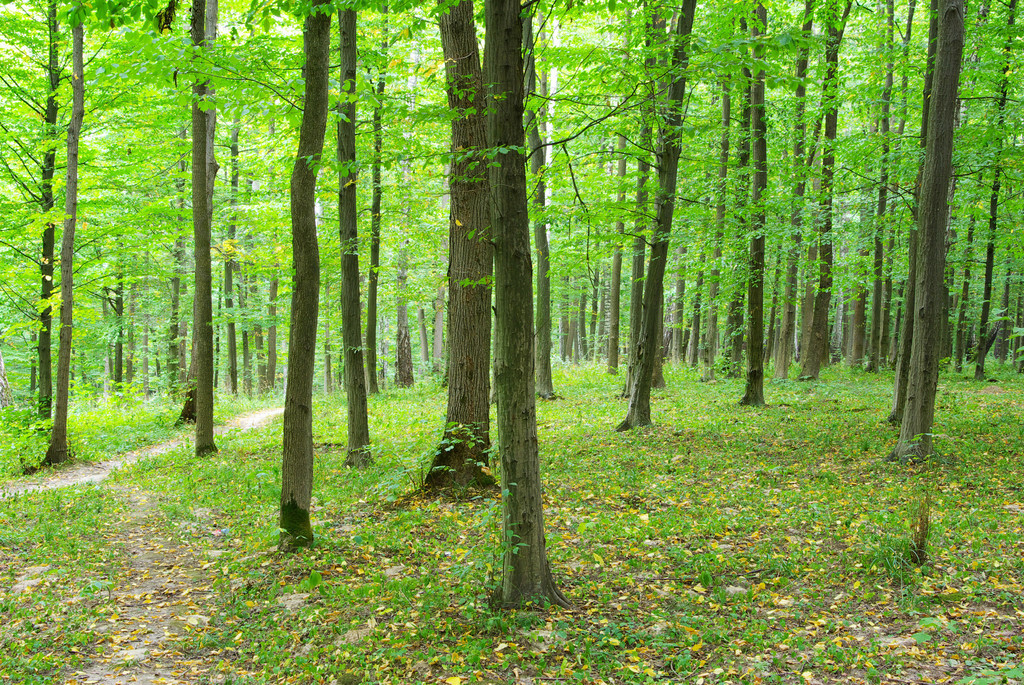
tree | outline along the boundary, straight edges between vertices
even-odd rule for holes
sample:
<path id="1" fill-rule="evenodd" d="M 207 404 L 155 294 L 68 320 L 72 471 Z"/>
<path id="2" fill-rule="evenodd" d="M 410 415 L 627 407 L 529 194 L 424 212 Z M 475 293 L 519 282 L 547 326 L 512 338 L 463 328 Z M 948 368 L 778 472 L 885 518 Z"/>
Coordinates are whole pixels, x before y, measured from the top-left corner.
<path id="1" fill-rule="evenodd" d="M 345 464 L 359 468 L 367 466 L 372 462 L 368 447 L 370 443 L 360 318 L 356 186 L 356 68 L 357 64 L 356 39 L 356 10 L 342 10 L 339 14 L 342 97 L 338 127 L 339 192 L 338 196 L 339 234 L 342 257 L 341 301 L 342 333 L 344 352 L 344 376 L 348 410 L 348 454 Z"/>
<path id="2" fill-rule="evenodd" d="M 695 0 L 685 0 L 674 30 L 676 42 L 673 55 L 674 73 L 668 91 L 668 110 L 658 152 L 659 184 L 657 199 L 657 216 L 652 243 L 650 260 L 645 281 L 642 326 L 631 361 L 636 370 L 629 373 L 632 378 L 627 415 L 616 430 L 622 431 L 651 423 L 650 410 L 650 392 L 656 357 L 661 354 L 662 341 L 659 332 L 663 286 L 675 201 L 678 165 L 681 146 L 683 112 L 682 107 L 686 84 L 685 69 L 688 63 L 688 48 L 696 4 Z"/>
<path id="3" fill-rule="evenodd" d="M 536 419 L 533 337 L 522 333 L 533 327 L 532 275 L 525 165 L 523 152 L 524 70 L 522 51 L 523 28 L 519 0 L 485 0 L 485 24 L 484 83 L 488 84 L 491 103 L 487 116 L 487 144 L 497 155 L 489 168 L 490 202 L 490 223 L 494 238 L 496 349 L 494 371 L 497 394 L 497 426 L 502 468 L 503 550 L 502 579 L 497 598 L 499 605 L 510 608 L 536 603 L 568 606 L 568 602 L 556 586 L 547 560 Z"/>
<path id="4" fill-rule="evenodd" d="M 196 423 L 195 452 L 198 457 L 216 451 L 213 428 L 214 386 L 211 240 L 212 196 L 217 167 L 213 154 L 213 138 L 215 123 L 215 112 L 205 77 L 197 73 L 193 87 L 192 118 L 192 207 L 195 268 L 193 344 L 196 363 L 195 390 Z M 195 0 L 192 9 L 191 39 L 197 54 L 193 61 L 198 64 L 200 49 L 211 47 L 216 35 L 217 0 Z"/>
<path id="5" fill-rule="evenodd" d="M 79 8 L 74 11 L 77 20 L 72 29 L 72 112 L 68 130 L 64 220 L 61 247 L 61 304 L 56 393 L 56 404 L 50 444 L 42 463 L 54 466 L 71 458 L 67 435 L 73 326 L 74 292 L 73 288 L 74 238 L 78 208 L 78 177 L 79 143 L 84 114 L 83 9 Z"/>
<path id="6" fill-rule="evenodd" d="M 765 112 L 765 71 L 761 67 L 754 76 L 750 92 L 753 181 L 751 193 L 752 217 L 750 228 L 750 270 L 748 278 L 747 328 L 748 333 L 746 389 L 740 404 L 754 406 L 764 406 L 764 379 L 763 358 L 764 336 L 764 291 L 766 196 L 768 172 L 767 147 L 767 118 Z M 764 46 L 756 42 L 767 30 L 767 13 L 764 4 L 759 1 L 755 9 L 755 16 L 753 24 L 754 58 L 757 63 L 764 59 Z"/>
<path id="7" fill-rule="evenodd" d="M 305 86 L 303 112 L 297 151 L 290 182 L 290 201 L 292 218 L 293 282 L 289 348 L 291 355 L 285 401 L 279 547 L 288 550 L 313 544 L 313 533 L 309 515 L 313 479 L 312 392 L 316 353 L 315 347 L 319 298 L 320 263 L 316 229 L 316 184 L 325 137 L 328 106 L 331 7 L 327 0 L 317 0 L 304 22 Z"/>
<path id="8" fill-rule="evenodd" d="M 491 290 L 493 255 L 490 226 L 483 74 L 480 67 L 473 2 L 464 0 L 440 16 L 440 31 L 446 66 L 448 101 L 453 112 L 449 190 L 451 199 L 449 211 L 448 333 L 449 347 L 448 378 L 448 399 L 444 434 L 425 481 L 427 487 L 437 487 L 493 484 L 494 480 L 487 470 L 490 445 L 489 403 L 490 398 Z"/>
<path id="9" fill-rule="evenodd" d="M 389 45 L 387 15 L 389 7 L 385 4 L 383 8 L 384 23 L 381 47 L 382 65 L 378 73 L 374 94 L 374 107 L 372 116 L 373 138 L 373 157 L 371 167 L 372 195 L 371 202 L 370 249 L 370 261 L 368 271 L 366 339 L 365 352 L 365 381 L 367 394 L 374 395 L 379 393 L 377 373 L 377 325 L 378 287 L 380 264 L 381 209 L 382 199 L 382 180 L 383 116 L 387 57 Z"/>
<path id="10" fill-rule="evenodd" d="M 902 462 L 927 458 L 932 454 L 932 429 L 941 350 L 940 337 L 942 333 L 945 296 L 945 240 L 948 212 L 947 201 L 952 170 L 953 139 L 964 38 L 964 8 L 962 0 L 943 0 L 941 4 L 927 138 L 918 207 L 918 269 L 914 310 L 906 313 L 915 318 L 907 397 L 898 441 L 889 458 Z"/>

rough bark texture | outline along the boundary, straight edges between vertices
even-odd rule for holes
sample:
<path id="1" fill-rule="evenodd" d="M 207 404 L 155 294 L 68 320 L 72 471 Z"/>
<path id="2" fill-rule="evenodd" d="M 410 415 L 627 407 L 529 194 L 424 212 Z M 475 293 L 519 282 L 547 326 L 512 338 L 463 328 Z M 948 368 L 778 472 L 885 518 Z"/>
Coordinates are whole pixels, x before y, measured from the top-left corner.
<path id="1" fill-rule="evenodd" d="M 342 254 L 341 307 L 344 356 L 344 372 L 348 417 L 347 429 L 348 441 L 347 465 L 359 468 L 367 466 L 372 462 L 368 447 L 370 442 L 368 423 L 366 380 L 364 373 L 360 315 L 358 262 L 356 144 L 356 98 L 344 97 L 340 106 L 341 114 L 338 124 L 338 158 L 340 167 L 339 208 L 339 236 Z M 340 35 L 341 77 L 344 95 L 355 94 L 357 61 L 356 46 L 356 11 L 344 10 L 339 13 Z"/>
<path id="2" fill-rule="evenodd" d="M 658 155 L 659 183 L 657 202 L 657 216 L 644 292 L 643 323 L 631 361 L 632 377 L 627 415 L 616 430 L 622 431 L 651 423 L 650 400 L 651 383 L 656 359 L 661 353 L 662 341 L 658 336 L 663 292 L 663 282 L 675 203 L 677 175 L 681 143 L 682 107 L 686 84 L 685 71 L 688 61 L 688 45 L 693 23 L 696 0 L 684 0 L 674 33 L 677 42 L 673 52 L 674 77 L 668 91 L 669 109 Z"/>
<path id="3" fill-rule="evenodd" d="M 329 89 L 330 28 L 331 16 L 329 4 L 322 0 L 314 4 L 304 23 L 305 82 L 304 105 L 298 148 L 290 182 L 290 195 L 293 259 L 293 275 L 289 345 L 290 357 L 284 412 L 282 478 L 279 547 L 286 551 L 313 543 L 313 534 L 309 513 L 313 478 L 312 395 L 316 352 L 315 348 L 319 298 L 320 265 L 316 226 L 316 182 L 326 129 Z"/>
<path id="4" fill-rule="evenodd" d="M 68 445 L 67 424 L 69 405 L 74 296 L 73 283 L 74 238 L 77 219 L 79 142 L 84 113 L 83 23 L 79 21 L 72 29 L 72 111 L 67 134 L 67 151 L 64 219 L 61 248 L 61 305 L 56 387 L 56 403 L 50 442 L 43 463 L 53 465 L 66 461 L 72 456 Z M 0 406 L 3 393 L 0 387 Z M 4 375 L 0 383 L 7 383 Z M 0 372 L 4 371 L 0 359 Z"/>
<path id="5" fill-rule="evenodd" d="M 193 87 L 192 122 L 192 208 L 195 267 L 193 341 L 196 368 L 195 381 L 195 452 L 198 457 L 216 451 L 213 429 L 214 388 L 214 370 L 211 241 L 211 198 L 216 169 L 211 141 L 214 126 L 213 109 L 203 112 L 199 103 L 209 103 L 207 82 L 197 79 Z M 191 39 L 194 46 L 208 48 L 215 37 L 215 9 L 213 25 L 206 29 L 210 17 L 206 5 L 217 0 L 195 0 L 192 11 Z"/>
<path id="6" fill-rule="evenodd" d="M 959 78 L 964 41 L 963 0 L 941 0 L 939 24 L 928 129 L 917 216 L 919 240 L 917 284 L 914 309 L 907 314 L 916 318 L 906 401 L 898 442 L 891 455 L 892 459 L 902 462 L 927 458 L 932 454 L 932 428 L 941 349 L 942 311 L 945 300 L 945 238 L 948 213 L 947 200 L 952 168 L 953 137 Z"/>
<path id="7" fill-rule="evenodd" d="M 440 16 L 440 32 L 446 67 L 448 103 L 453 112 L 450 177 L 448 338 L 449 342 L 448 399 L 444 434 L 425 482 L 427 487 L 439 487 L 494 484 L 488 469 L 489 434 L 491 300 L 492 254 L 486 157 L 486 131 L 483 78 L 480 65 L 473 2 L 464 0 Z"/>
<path id="8" fill-rule="evenodd" d="M 534 389 L 534 343 L 531 335 L 523 335 L 533 327 L 532 275 L 525 171 L 523 113 L 524 106 L 521 8 L 518 0 L 485 0 L 486 39 L 484 61 L 484 82 L 489 85 L 487 140 L 490 149 L 503 148 L 508 151 L 497 155 L 489 168 L 491 225 L 495 240 L 496 354 L 494 367 L 497 396 L 497 419 L 502 469 L 503 548 L 502 579 L 496 603 L 509 608 L 532 604 L 569 605 L 556 586 L 546 556 Z"/>
<path id="9" fill-rule="evenodd" d="M 768 166 L 767 161 L 767 118 L 765 112 L 765 73 L 763 69 L 755 73 L 751 86 L 750 94 L 752 155 L 751 162 L 753 169 L 751 194 L 750 241 L 750 268 L 748 276 L 747 307 L 747 371 L 745 392 L 739 404 L 754 406 L 763 406 L 765 402 L 763 389 L 764 303 L 765 237 L 766 209 L 763 196 L 767 189 Z M 767 10 L 760 1 L 756 7 L 752 33 L 755 45 L 754 54 L 755 62 L 764 58 L 764 49 L 757 39 L 767 31 Z"/>

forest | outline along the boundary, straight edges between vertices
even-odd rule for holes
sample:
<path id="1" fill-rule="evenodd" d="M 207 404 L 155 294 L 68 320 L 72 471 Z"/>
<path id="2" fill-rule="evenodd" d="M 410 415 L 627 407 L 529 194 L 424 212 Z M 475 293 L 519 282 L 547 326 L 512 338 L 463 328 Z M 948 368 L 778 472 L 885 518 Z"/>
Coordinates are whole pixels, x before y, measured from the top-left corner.
<path id="1" fill-rule="evenodd" d="M 135 0 L 13 0 L 0 8 L 0 680 L 19 683 L 906 683 L 1024 682 L 1024 482 L 1024 321 L 1020 40 L 1015 1 L 742 0 L 623 3 L 612 0 L 299 1 Z"/>

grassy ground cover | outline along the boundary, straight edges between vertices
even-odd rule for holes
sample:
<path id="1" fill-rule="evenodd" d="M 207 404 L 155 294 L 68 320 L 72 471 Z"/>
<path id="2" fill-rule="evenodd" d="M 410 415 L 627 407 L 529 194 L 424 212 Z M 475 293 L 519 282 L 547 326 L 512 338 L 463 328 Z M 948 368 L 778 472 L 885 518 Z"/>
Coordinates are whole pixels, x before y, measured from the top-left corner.
<path id="1" fill-rule="evenodd" d="M 738 683 L 924 682 L 989 683 L 1024 681 L 1024 541 L 1022 380 L 1008 374 L 992 384 L 943 376 L 935 432 L 940 461 L 908 468 L 884 461 L 897 433 L 886 424 L 892 377 L 837 370 L 826 372 L 821 383 L 771 383 L 764 410 L 738 407 L 739 381 L 700 384 L 688 369 L 668 370 L 668 389 L 655 392 L 655 427 L 623 434 L 612 432 L 625 410 L 617 379 L 596 368 L 570 368 L 555 378 L 561 399 L 538 405 L 549 553 L 559 584 L 574 605 L 571 610 L 497 612 L 487 603 L 499 555 L 500 503 L 497 492 L 428 496 L 417 491 L 443 423 L 444 392 L 431 383 L 378 396 L 370 404 L 375 466 L 359 473 L 344 468 L 344 406 L 339 398 L 317 398 L 316 409 L 315 548 L 289 557 L 274 552 L 280 475 L 280 424 L 221 437 L 219 454 L 198 462 L 184 449 L 144 459 L 101 486 L 27 495 L 0 504 L 0 677 L 13 682 L 65 682 L 84 663 L 113 656 L 119 646 L 105 627 L 127 614 L 116 593 L 130 582 L 127 526 L 137 525 L 127 492 L 147 492 L 156 509 L 148 524 L 189 556 L 194 579 L 189 608 L 203 619 L 181 626 L 163 651 L 167 682 L 210 683 Z M 929 502 L 927 560 L 914 564 L 911 524 Z M 30 567 L 48 567 L 28 592 L 10 590 Z"/>

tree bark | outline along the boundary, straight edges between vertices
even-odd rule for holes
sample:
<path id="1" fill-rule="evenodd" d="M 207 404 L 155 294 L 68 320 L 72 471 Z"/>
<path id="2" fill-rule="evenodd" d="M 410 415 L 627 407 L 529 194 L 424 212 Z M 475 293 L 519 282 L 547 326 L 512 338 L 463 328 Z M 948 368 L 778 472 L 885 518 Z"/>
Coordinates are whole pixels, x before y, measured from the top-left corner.
<path id="1" fill-rule="evenodd" d="M 826 71 L 822 101 L 824 113 L 824 137 L 821 178 L 821 218 L 818 239 L 818 262 L 819 266 L 818 283 L 811 320 L 808 344 L 802 360 L 801 379 L 817 380 L 822 366 L 828 359 L 828 317 L 831 299 L 833 254 L 832 241 L 833 209 L 833 182 L 835 171 L 835 143 L 837 136 L 839 103 L 838 96 L 839 52 L 847 18 L 853 3 L 848 1 L 844 11 L 840 14 L 838 0 L 828 0 L 827 5 L 828 14 L 833 18 L 829 24 L 826 42 Z"/>
<path id="2" fill-rule="evenodd" d="M 917 212 L 919 241 L 918 270 L 914 310 L 907 315 L 916 317 L 906 404 L 901 425 L 899 438 L 890 458 L 902 462 L 927 458 L 933 453 L 931 432 L 934 416 L 942 327 L 942 310 L 945 299 L 945 247 L 948 191 L 952 172 L 953 137 L 959 78 L 964 40 L 963 0 L 943 0 L 940 9 L 938 34 L 926 146 Z"/>
<path id="3" fill-rule="evenodd" d="M 356 44 L 356 10 L 343 10 L 339 12 L 340 36 L 341 77 L 343 95 L 338 126 L 339 196 L 339 236 L 342 254 L 342 284 L 341 307 L 344 354 L 344 373 L 347 402 L 348 421 L 347 425 L 348 445 L 346 465 L 359 468 L 372 464 L 369 448 L 370 440 L 368 424 L 366 378 L 364 374 L 359 295 L 357 216 L 356 127 L 356 78 L 357 57 Z"/>
<path id="4" fill-rule="evenodd" d="M 652 243 L 650 263 L 645 283 L 642 329 L 631 359 L 632 379 L 627 415 L 616 430 L 622 431 L 651 423 L 650 400 L 651 383 L 656 358 L 661 352 L 662 343 L 658 335 L 664 275 L 675 203 L 677 175 L 681 143 L 682 107 L 686 83 L 685 72 L 688 62 L 688 48 L 696 4 L 696 0 L 684 0 L 674 32 L 676 43 L 673 53 L 674 76 L 668 91 L 669 108 L 659 147 L 659 185 L 657 201 L 657 216 Z"/>
<path id="5" fill-rule="evenodd" d="M 49 465 L 61 464 L 72 457 L 68 442 L 67 425 L 69 406 L 74 297 L 73 281 L 74 239 L 77 220 L 79 144 L 81 129 L 84 117 L 84 108 L 83 23 L 80 19 L 72 30 L 72 108 L 67 137 L 67 151 L 64 218 L 61 248 L 60 276 L 61 300 L 59 340 L 56 386 L 56 403 L 50 442 L 43 463 Z M 0 358 L 0 383 L 7 384 Z M 3 405 L 3 388 L 0 386 L 0 405 Z"/>
<path id="6" fill-rule="evenodd" d="M 607 354 L 608 359 L 607 370 L 609 374 L 618 374 L 619 361 L 621 305 L 621 289 L 622 249 L 620 244 L 616 243 L 613 250 L 609 292 L 609 320 Z M 624 206 L 626 197 L 624 182 L 627 169 L 627 163 L 625 155 L 626 137 L 620 134 L 617 138 L 617 150 L 619 155 L 616 176 L 619 187 L 617 199 L 620 206 Z M 615 229 L 619 236 L 624 235 L 625 223 L 620 219 L 616 222 Z"/>
<path id="7" fill-rule="evenodd" d="M 715 364 L 718 352 L 718 315 L 721 272 L 722 245 L 726 220 L 726 207 L 730 144 L 731 104 L 730 83 L 727 77 L 722 82 L 722 131 L 719 156 L 715 233 L 707 306 L 707 324 L 705 328 L 705 341 L 703 347 L 703 370 L 702 381 L 710 382 L 715 380 Z"/>
<path id="8" fill-rule="evenodd" d="M 765 73 L 762 68 L 754 75 L 750 93 L 752 155 L 751 160 L 753 171 L 751 195 L 750 248 L 750 266 L 748 278 L 747 315 L 747 370 L 745 392 L 740 405 L 761 406 L 765 404 L 763 386 L 764 302 L 765 237 L 766 209 L 763 196 L 767 189 L 768 168 L 767 155 L 767 120 L 765 112 Z M 758 40 L 767 30 L 767 11 L 762 1 L 756 5 L 752 35 L 755 46 L 754 51 L 755 63 L 764 59 L 764 47 Z"/>
<path id="9" fill-rule="evenodd" d="M 365 358 L 366 371 L 365 376 L 366 393 L 372 396 L 379 393 L 377 369 L 378 365 L 377 357 L 378 297 L 380 261 L 382 186 L 383 110 L 386 84 L 386 68 L 389 45 L 388 34 L 388 7 L 386 2 L 383 9 L 384 25 L 382 29 L 381 60 L 382 66 L 378 74 L 374 95 L 374 107 L 372 117 L 373 143 L 373 155 L 371 173 L 372 192 L 371 203 L 370 247 L 370 261 L 367 277 L 367 312 Z"/>
<path id="10" fill-rule="evenodd" d="M 213 429 L 214 385 L 211 238 L 211 199 L 216 170 L 211 140 L 215 124 L 214 109 L 206 111 L 199 105 L 212 106 L 208 85 L 203 76 L 197 75 L 193 86 L 192 125 L 192 212 L 194 235 L 195 280 L 194 291 L 193 345 L 196 363 L 195 390 L 196 421 L 195 455 L 202 456 L 216 451 Z M 216 0 L 195 0 L 192 10 L 191 42 L 198 51 L 211 49 L 216 36 Z"/>
<path id="11" fill-rule="evenodd" d="M 330 7 L 326 0 L 317 0 L 304 22 L 305 86 L 303 113 L 299 136 L 299 142 L 290 182 L 293 267 L 288 376 L 286 392 L 283 433 L 282 486 L 280 505 L 279 547 L 283 552 L 311 545 L 314 537 L 309 515 L 313 477 L 312 396 L 315 369 L 316 341 L 320 279 L 320 263 L 316 225 L 316 184 L 326 130 L 329 91 Z"/>
<path id="12" fill-rule="evenodd" d="M 446 66 L 448 103 L 453 112 L 451 142 L 449 242 L 448 305 L 448 400 L 444 433 L 424 485 L 430 488 L 491 484 L 495 482 L 488 469 L 490 444 L 489 403 L 490 399 L 491 289 L 493 254 L 490 225 L 486 146 L 485 95 L 477 41 L 474 8 L 471 0 L 463 0 L 440 16 L 440 31 Z"/>
<path id="13" fill-rule="evenodd" d="M 231 216 L 228 227 L 228 240 L 225 248 L 226 256 L 224 264 L 224 295 L 227 323 L 227 346 L 229 389 L 233 395 L 238 395 L 238 362 L 233 277 L 238 268 L 235 256 L 237 252 L 237 199 L 239 183 L 238 152 L 239 154 L 238 142 L 240 123 L 236 117 L 232 127 L 230 149 L 231 163 L 230 194 L 229 203 Z"/>
<path id="14" fill-rule="evenodd" d="M 546 105 L 542 105 L 538 110 L 525 110 L 525 125 L 528 144 L 530 148 L 530 172 L 536 183 L 533 193 L 533 204 L 536 214 L 533 224 L 534 243 L 537 256 L 536 288 L 537 308 L 534 327 L 535 343 L 535 355 L 536 393 L 543 399 L 555 398 L 551 365 L 552 332 L 550 262 L 550 251 L 547 222 L 543 219 L 547 196 L 547 189 L 544 176 L 547 156 L 543 132 L 546 127 L 544 112 Z M 538 41 L 533 32 L 532 16 L 523 21 L 523 35 L 525 54 L 525 71 L 527 95 L 538 94 L 543 98 L 547 97 L 548 85 L 546 74 L 537 72 L 535 54 Z"/>
<path id="15" fill-rule="evenodd" d="M 555 584 L 546 556 L 534 393 L 534 339 L 522 333 L 533 326 L 528 204 L 523 153 L 524 68 L 522 58 L 523 30 L 519 0 L 485 0 L 486 41 L 484 59 L 484 83 L 489 84 L 490 97 L 487 118 L 487 141 L 490 149 L 502 149 L 489 168 L 491 226 L 495 241 L 494 260 L 497 336 L 497 347 L 494 367 L 497 393 L 497 418 L 503 479 L 503 544 L 502 579 L 497 600 L 502 607 L 512 608 L 533 604 L 569 605 Z"/>

